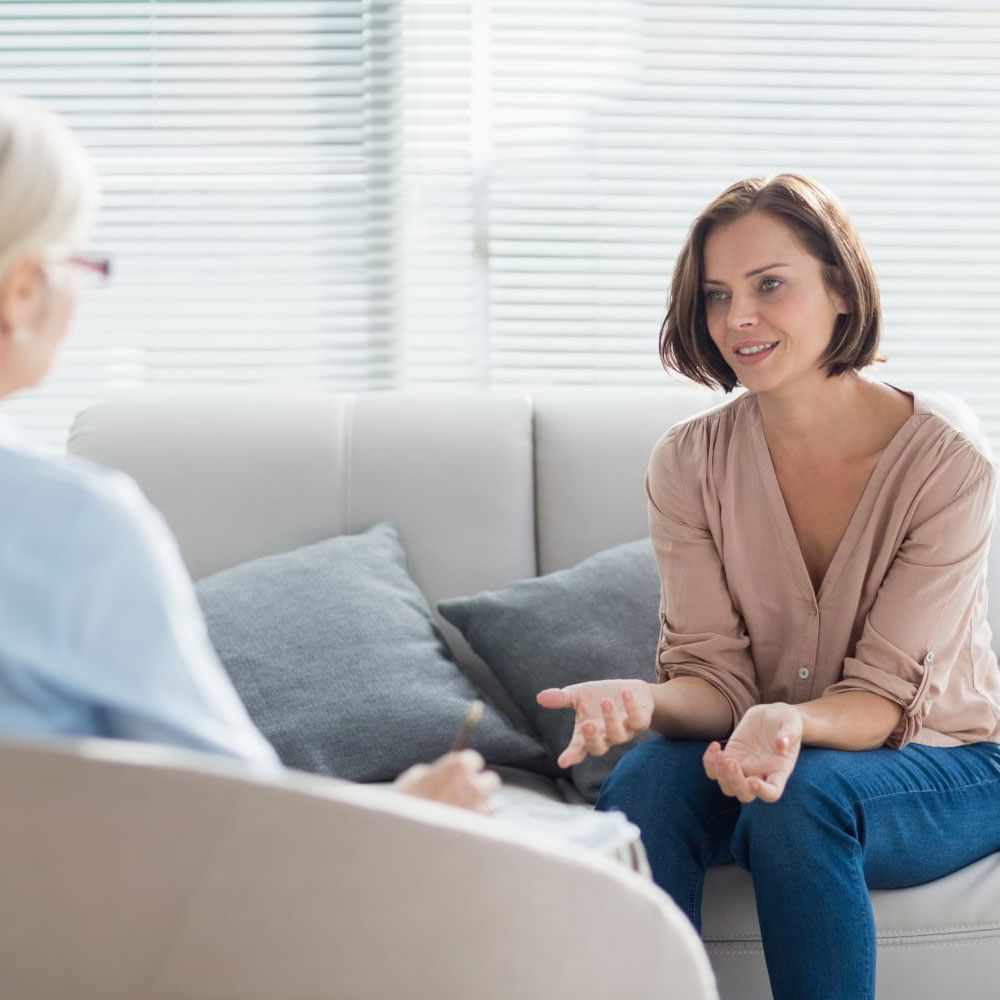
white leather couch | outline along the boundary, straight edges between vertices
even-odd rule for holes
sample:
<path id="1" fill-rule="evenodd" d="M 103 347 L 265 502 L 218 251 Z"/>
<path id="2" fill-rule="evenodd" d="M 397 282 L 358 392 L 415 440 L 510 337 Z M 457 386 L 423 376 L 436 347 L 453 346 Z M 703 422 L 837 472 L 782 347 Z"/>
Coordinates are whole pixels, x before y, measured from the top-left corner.
<path id="1" fill-rule="evenodd" d="M 718 401 L 717 396 L 674 384 L 659 390 L 557 390 L 487 393 L 285 394 L 206 392 L 113 402 L 81 414 L 71 434 L 70 450 L 130 472 L 172 526 L 194 579 L 254 557 L 357 531 L 387 517 L 399 525 L 413 576 L 433 606 L 442 598 L 467 594 L 569 566 L 606 547 L 646 535 L 643 473 L 653 441 L 672 423 Z M 998 854 L 940 881 L 907 890 L 872 893 L 879 937 L 878 998 L 888 1000 L 949 995 L 993 1000 L 1000 990 L 1000 859 Z M 732 866 L 708 873 L 703 936 L 723 1000 L 763 1000 L 769 996 L 749 876 Z M 497 925 L 456 925 L 447 952 L 465 951 L 468 937 L 492 933 L 499 944 L 511 930 L 505 883 L 532 884 L 527 856 L 524 871 L 485 864 L 469 881 L 469 892 L 497 899 Z M 643 959 L 663 972 L 658 987 L 638 986 L 649 996 L 700 996 L 698 975 L 661 962 L 656 945 Z M 621 911 L 644 907 L 661 935 L 670 921 L 625 874 L 613 876 L 602 868 L 601 878 L 616 880 Z M 592 913 L 599 894 L 582 875 L 578 889 L 559 888 L 573 899 L 567 909 Z M 442 625 L 466 671 L 483 679 L 481 666 L 450 626 Z M 340 905 L 355 909 L 371 885 L 337 885 Z M 551 924 L 538 934 L 560 934 L 559 943 L 540 950 L 569 966 L 565 934 Z M 579 988 L 526 993 L 512 985 L 508 995 L 598 996 Z M 345 848 L 331 815 L 325 836 L 334 855 Z M 394 807 L 385 813 L 387 826 L 418 823 Z M 203 818 L 193 809 L 176 828 L 187 836 Z M 1000 556 L 992 554 L 993 592 L 1000 592 Z M 232 867 L 217 853 L 204 870 L 209 881 L 218 866 Z M 631 913 L 628 933 L 615 936 L 623 943 L 643 921 Z M 169 870 L 172 844 L 163 842 L 163 864 Z M 346 803 L 355 793 L 319 793 Z M 184 937 L 185 927 L 174 923 L 170 933 Z M 233 956 L 222 949 L 214 968 Z M 996 602 L 992 612 L 995 633 L 1000 622 Z M 263 877 L 260 870 L 245 872 L 248 881 Z M 467 996 L 493 995 L 477 986 Z M 621 994 L 625 979 L 605 995 Z M 381 877 L 400 879 L 398 867 Z M 622 976 L 629 962 L 615 962 Z M 275 818 L 278 805 L 262 811 Z"/>

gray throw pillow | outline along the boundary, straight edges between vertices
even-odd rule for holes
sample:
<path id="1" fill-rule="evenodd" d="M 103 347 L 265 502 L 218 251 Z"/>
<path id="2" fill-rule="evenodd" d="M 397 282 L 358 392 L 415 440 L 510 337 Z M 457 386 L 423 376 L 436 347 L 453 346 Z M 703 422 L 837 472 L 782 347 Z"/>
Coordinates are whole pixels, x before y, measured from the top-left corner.
<path id="1" fill-rule="evenodd" d="M 262 558 L 219 572 L 198 582 L 196 589 L 214 646 L 253 719 L 287 766 L 358 781 L 390 780 L 414 762 L 429 761 L 448 751 L 463 721 L 468 703 L 478 696 L 472 683 L 459 672 L 420 592 L 406 571 L 405 556 L 395 529 L 385 522 L 360 535 L 337 537 L 287 553 Z M 488 705 L 470 743 L 493 764 L 537 765 L 544 757 L 544 750 L 532 737 L 516 732 L 497 710 Z"/>
<path id="2" fill-rule="evenodd" d="M 549 750 L 558 756 L 572 737 L 574 717 L 570 710 L 554 711 L 541 708 L 535 700 L 539 690 L 591 680 L 613 678 L 655 679 L 654 665 L 659 627 L 659 577 L 650 541 L 645 540 L 614 547 L 591 557 L 570 569 L 514 583 L 498 590 L 440 602 L 438 608 L 443 617 L 458 628 L 541 735 Z M 601 785 L 629 745 L 612 749 L 602 757 L 591 757 L 571 768 L 572 783 L 589 801 L 595 801 Z"/>

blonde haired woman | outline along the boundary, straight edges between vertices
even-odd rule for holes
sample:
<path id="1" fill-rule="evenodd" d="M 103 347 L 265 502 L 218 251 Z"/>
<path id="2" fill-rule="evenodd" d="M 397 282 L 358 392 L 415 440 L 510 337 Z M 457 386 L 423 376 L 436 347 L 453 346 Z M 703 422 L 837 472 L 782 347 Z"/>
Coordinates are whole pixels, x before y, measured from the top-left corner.
<path id="1" fill-rule="evenodd" d="M 228 755 L 270 770 L 279 766 L 276 754 L 251 721 L 209 643 L 194 593 L 168 530 L 128 477 L 73 459 L 53 459 L 33 449 L 10 426 L 0 425 L 0 669 L 0 734 L 24 738 L 92 735 L 156 742 Z M 52 113 L 22 99 L 0 97 L 0 398 L 36 386 L 49 371 L 73 317 L 83 274 L 108 275 L 110 262 L 83 252 L 96 206 L 98 186 L 90 158 L 68 129 Z M 401 791 L 475 809 L 485 809 L 499 779 L 469 750 L 408 771 L 396 782 Z"/>
<path id="2" fill-rule="evenodd" d="M 787 174 L 739 182 L 722 193 L 696 220 L 677 261 L 660 349 L 664 364 L 706 385 L 748 390 L 735 400 L 670 430 L 654 448 L 648 471 L 649 522 L 662 582 L 658 683 L 605 681 L 540 692 L 543 706 L 576 710 L 575 735 L 559 761 L 566 767 L 653 726 L 663 735 L 627 752 L 602 789 L 598 808 L 623 810 L 640 828 L 655 878 L 699 927 L 705 868 L 735 861 L 751 873 L 774 1000 L 860 1000 L 874 997 L 876 940 L 868 888 L 901 888 L 938 878 L 1000 849 L 1000 679 L 986 615 L 986 559 L 995 510 L 996 470 L 975 428 L 938 401 L 858 376 L 877 355 L 881 313 L 875 276 L 859 235 L 837 200 L 809 178 Z"/>

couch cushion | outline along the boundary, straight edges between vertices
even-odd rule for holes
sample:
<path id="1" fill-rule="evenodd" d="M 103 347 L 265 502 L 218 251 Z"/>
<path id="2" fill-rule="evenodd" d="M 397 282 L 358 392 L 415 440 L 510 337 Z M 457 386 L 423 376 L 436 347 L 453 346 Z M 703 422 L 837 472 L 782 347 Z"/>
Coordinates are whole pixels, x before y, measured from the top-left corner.
<path id="1" fill-rule="evenodd" d="M 994 854 L 943 878 L 907 889 L 871 891 L 878 947 L 876 995 L 882 1000 L 953 995 L 964 1000 L 992 1000 L 997 994 L 997 981 L 1000 974 L 1000 854 Z M 703 909 L 703 939 L 716 972 L 721 1000 L 771 1000 L 750 874 L 733 865 L 727 865 L 707 871 Z"/>
<path id="2" fill-rule="evenodd" d="M 459 672 L 432 620 L 425 600 L 407 573 L 403 551 L 394 527 L 383 523 L 360 535 L 338 537 L 280 555 L 264 557 L 204 578 L 196 586 L 212 640 L 252 717 L 288 766 L 361 781 L 386 780 L 417 761 L 428 761 L 447 751 L 462 722 L 468 702 L 476 696 L 474 686 Z M 491 762 L 509 764 L 541 763 L 545 752 L 532 738 L 514 731 L 496 710 L 488 706 L 470 744 Z"/>
<path id="3" fill-rule="evenodd" d="M 585 560 L 575 567 L 467 598 L 447 600 L 438 605 L 443 616 L 459 627 L 539 733 L 554 756 L 563 750 L 572 736 L 574 720 L 572 711 L 550 711 L 537 705 L 537 692 L 548 687 L 562 687 L 583 681 L 615 677 L 653 679 L 658 628 L 659 579 L 650 541 L 644 540 L 618 546 Z M 600 758 L 590 757 L 570 770 L 575 787 L 590 801 L 594 801 L 603 781 L 628 747 L 619 747 Z"/>

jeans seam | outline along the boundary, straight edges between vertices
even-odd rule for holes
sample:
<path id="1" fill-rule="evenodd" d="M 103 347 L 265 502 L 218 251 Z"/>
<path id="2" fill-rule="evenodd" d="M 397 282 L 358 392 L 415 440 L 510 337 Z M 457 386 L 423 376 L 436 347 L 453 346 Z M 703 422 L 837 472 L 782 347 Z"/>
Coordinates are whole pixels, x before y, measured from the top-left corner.
<path id="1" fill-rule="evenodd" d="M 857 804 L 862 805 L 896 797 L 963 792 L 970 789 L 983 789 L 993 785 L 1000 784 L 1000 777 L 996 777 L 943 788 L 926 788 L 902 790 L 876 794 L 865 797 L 860 797 L 856 800 Z"/>
<path id="2" fill-rule="evenodd" d="M 877 928 L 875 924 L 873 911 L 864 873 L 860 842 L 855 840 L 852 849 L 852 861 L 856 868 L 860 870 L 860 875 L 863 895 L 868 897 L 864 906 L 858 907 L 857 918 L 861 925 L 857 939 L 864 938 L 866 943 L 865 952 L 865 984 L 871 984 L 874 990 L 874 957 L 873 952 L 877 953 Z M 871 925 L 870 929 L 868 925 L 869 918 Z"/>

